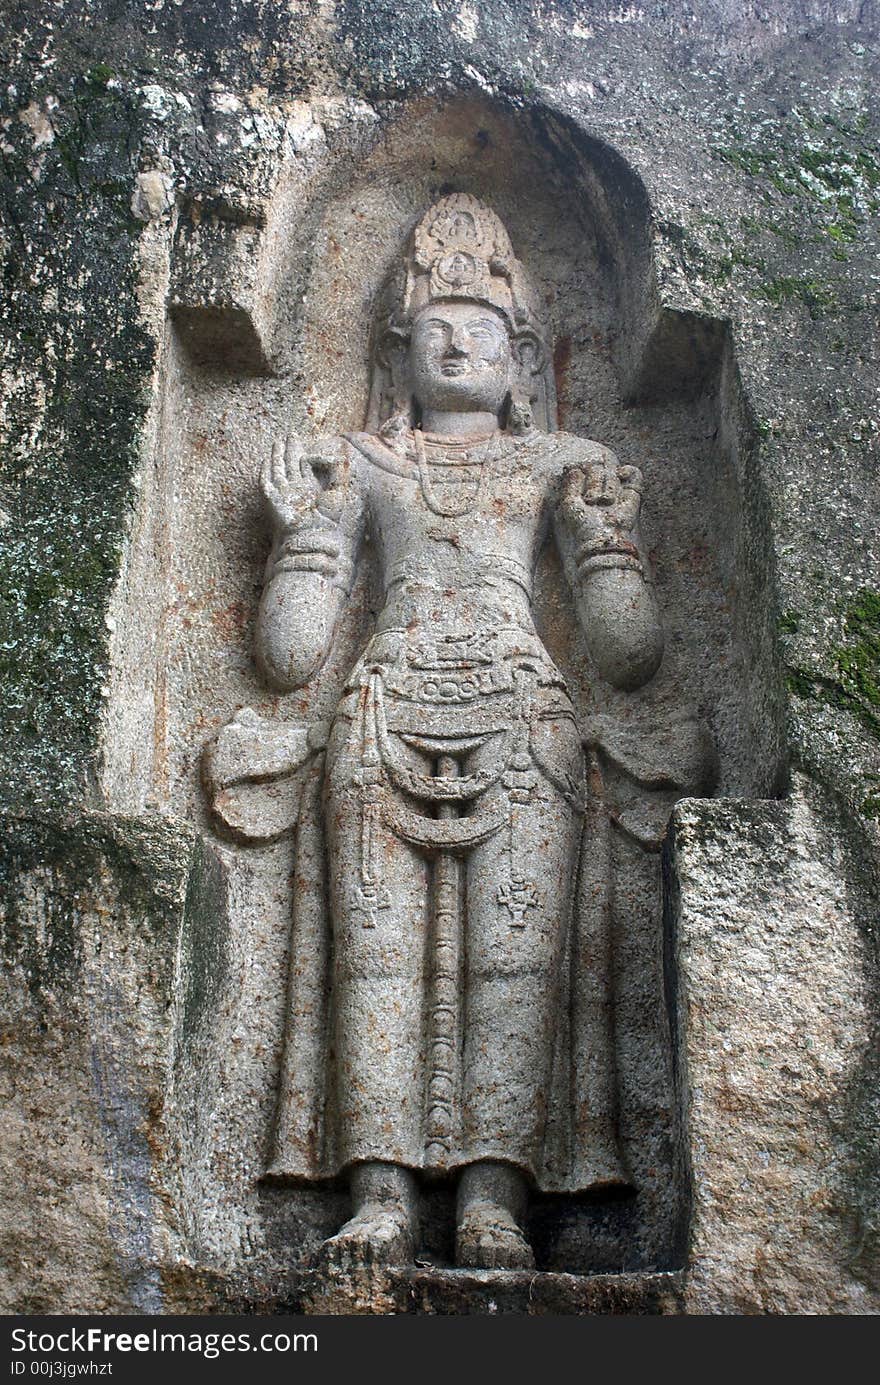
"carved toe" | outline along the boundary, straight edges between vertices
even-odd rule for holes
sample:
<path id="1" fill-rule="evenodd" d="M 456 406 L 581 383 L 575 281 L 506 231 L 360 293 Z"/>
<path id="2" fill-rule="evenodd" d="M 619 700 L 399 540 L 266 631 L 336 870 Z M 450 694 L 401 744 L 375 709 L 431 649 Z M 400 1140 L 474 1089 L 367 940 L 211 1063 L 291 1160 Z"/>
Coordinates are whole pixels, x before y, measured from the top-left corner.
<path id="1" fill-rule="evenodd" d="M 339 1232 L 324 1242 L 319 1253 L 319 1262 L 331 1270 L 345 1274 L 370 1266 L 402 1266 L 412 1263 L 414 1256 L 414 1238 L 406 1214 L 399 1210 L 373 1206 L 362 1210 L 342 1227 Z"/>
<path id="2" fill-rule="evenodd" d="M 457 1265 L 493 1269 L 534 1269 L 534 1254 L 522 1231 L 510 1213 L 504 1208 L 489 1202 L 471 1203 L 465 1211 L 457 1228 L 456 1243 L 456 1259 Z"/>

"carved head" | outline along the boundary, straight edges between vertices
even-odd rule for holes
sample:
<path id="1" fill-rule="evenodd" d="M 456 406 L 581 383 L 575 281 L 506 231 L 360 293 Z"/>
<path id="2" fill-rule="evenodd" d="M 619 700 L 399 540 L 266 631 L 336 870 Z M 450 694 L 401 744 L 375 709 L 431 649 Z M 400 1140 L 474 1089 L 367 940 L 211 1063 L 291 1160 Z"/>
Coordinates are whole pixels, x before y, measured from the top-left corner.
<path id="1" fill-rule="evenodd" d="M 413 422 L 418 402 L 441 408 L 494 410 L 504 422 L 553 430 L 556 426 L 555 401 L 548 340 L 537 309 L 537 300 L 523 268 L 514 255 L 509 236 L 497 215 L 469 194 L 456 193 L 439 200 L 420 218 L 412 232 L 402 261 L 390 275 L 380 299 L 373 341 L 373 376 L 367 427 L 378 428 L 394 414 Z"/>
<path id="2" fill-rule="evenodd" d="M 442 409 L 500 413 L 509 394 L 512 382 L 512 353 L 507 324 L 499 312 L 481 303 L 457 299 L 432 302 L 420 311 L 413 324 L 409 344 L 409 373 L 413 396 L 419 405 Z"/>

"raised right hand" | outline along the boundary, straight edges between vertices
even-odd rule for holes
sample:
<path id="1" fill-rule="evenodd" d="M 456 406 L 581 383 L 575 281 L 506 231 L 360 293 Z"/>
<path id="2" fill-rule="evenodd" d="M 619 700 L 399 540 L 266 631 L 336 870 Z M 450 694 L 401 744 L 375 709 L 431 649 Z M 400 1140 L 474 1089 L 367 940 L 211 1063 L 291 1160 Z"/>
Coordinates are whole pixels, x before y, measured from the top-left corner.
<path id="1" fill-rule="evenodd" d="M 267 516 L 275 530 L 286 531 L 295 530 L 317 519 L 317 503 L 320 493 L 320 486 L 313 470 L 306 459 L 302 444 L 291 434 L 284 440 L 275 440 L 271 453 L 261 468 L 260 487 Z"/>

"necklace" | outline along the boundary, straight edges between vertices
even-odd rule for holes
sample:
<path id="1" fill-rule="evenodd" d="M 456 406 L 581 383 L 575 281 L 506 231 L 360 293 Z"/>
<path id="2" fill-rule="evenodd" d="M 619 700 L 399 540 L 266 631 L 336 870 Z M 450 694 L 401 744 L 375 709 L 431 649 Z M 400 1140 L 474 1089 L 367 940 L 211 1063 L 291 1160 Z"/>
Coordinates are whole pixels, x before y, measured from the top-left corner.
<path id="1" fill-rule="evenodd" d="M 421 491 L 426 504 L 431 511 L 441 517 L 454 518 L 462 517 L 477 508 L 484 494 L 491 464 L 497 451 L 501 432 L 497 430 L 488 439 L 479 462 L 480 469 L 474 489 L 465 499 L 463 504 L 459 501 L 451 504 L 440 500 L 431 482 L 423 432 L 415 428 L 414 436 Z M 453 450 L 460 450 L 461 445 L 452 443 Z M 459 461 L 458 466 L 467 464 Z"/>

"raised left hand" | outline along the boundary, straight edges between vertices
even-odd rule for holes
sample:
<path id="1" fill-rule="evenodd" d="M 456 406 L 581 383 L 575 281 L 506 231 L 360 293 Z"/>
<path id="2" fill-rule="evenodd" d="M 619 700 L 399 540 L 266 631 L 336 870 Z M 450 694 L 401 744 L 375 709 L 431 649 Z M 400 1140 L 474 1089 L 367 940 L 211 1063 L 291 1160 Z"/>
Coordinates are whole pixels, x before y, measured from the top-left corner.
<path id="1" fill-rule="evenodd" d="M 559 511 L 577 545 L 577 560 L 579 564 L 590 557 L 602 554 L 618 554 L 638 556 L 640 543 L 638 529 L 643 483 L 642 471 L 633 466 L 615 466 L 603 462 L 585 466 L 569 466 L 563 473 Z"/>

